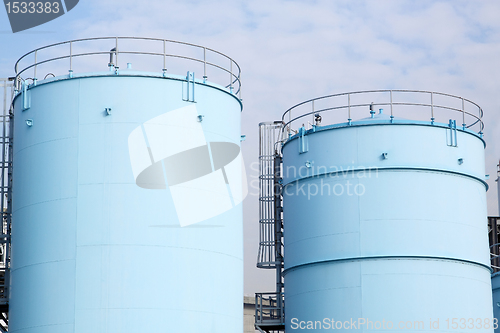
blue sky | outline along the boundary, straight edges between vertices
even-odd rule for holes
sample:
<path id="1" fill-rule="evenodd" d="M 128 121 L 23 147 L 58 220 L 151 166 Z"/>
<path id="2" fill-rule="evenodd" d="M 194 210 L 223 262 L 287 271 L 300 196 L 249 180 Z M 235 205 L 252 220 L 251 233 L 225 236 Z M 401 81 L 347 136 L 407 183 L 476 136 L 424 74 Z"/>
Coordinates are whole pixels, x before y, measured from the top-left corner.
<path id="1" fill-rule="evenodd" d="M 500 86 L 499 82 L 500 72 L 500 2 L 496 0 L 469 1 L 385 0 L 362 1 L 358 0 L 342 1 L 338 0 L 292 1 L 279 0 L 229 1 L 223 0 L 201 1 L 182 1 L 80 0 L 80 4 L 67 14 L 51 22 L 24 32 L 12 35 L 5 11 L 0 11 L 0 77 L 12 76 L 15 60 L 31 49 L 55 42 L 78 38 L 102 36 L 134 36 L 166 38 L 199 44 L 221 51 L 236 60 L 242 68 L 244 109 L 242 131 L 248 138 L 242 145 L 247 165 L 257 160 L 257 124 L 262 121 L 278 119 L 287 108 L 304 100 L 328 94 L 369 89 L 411 89 L 440 91 L 465 97 L 481 105 L 485 113 L 486 173 L 490 174 L 488 200 L 490 216 L 497 214 L 496 165 L 500 156 Z M 257 198 L 250 196 L 245 200 L 245 294 L 273 289 L 273 273 L 256 271 L 255 264 L 257 244 Z"/>

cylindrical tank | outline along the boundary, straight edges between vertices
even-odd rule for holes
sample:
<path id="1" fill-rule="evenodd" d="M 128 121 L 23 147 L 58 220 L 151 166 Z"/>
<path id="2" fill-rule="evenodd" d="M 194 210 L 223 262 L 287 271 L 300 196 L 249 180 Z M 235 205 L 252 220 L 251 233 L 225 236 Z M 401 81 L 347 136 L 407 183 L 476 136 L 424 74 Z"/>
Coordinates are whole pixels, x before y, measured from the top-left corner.
<path id="1" fill-rule="evenodd" d="M 70 73 L 22 87 L 14 102 L 14 121 L 12 267 L 9 332 L 37 333 L 118 332 L 243 332 L 243 279 L 242 202 L 243 196 L 240 145 L 240 124 L 241 100 L 229 89 L 189 75 L 185 77 L 171 75 L 115 70 L 111 65 L 111 71 L 87 74 Z"/>
<path id="2" fill-rule="evenodd" d="M 492 288 L 493 306 L 494 318 L 500 319 L 500 273 L 497 267 L 491 277 Z M 498 266 L 500 260 L 498 257 L 499 250 L 498 241 L 498 225 L 497 227 L 498 220 L 494 217 L 489 219 L 492 221 L 491 240 L 490 251 L 492 254 L 492 265 Z M 500 162 L 497 166 L 497 177 L 496 181 L 497 185 L 497 189 L 499 214 L 500 216 Z M 500 332 L 500 327 L 495 328 L 495 333 Z"/>
<path id="3" fill-rule="evenodd" d="M 486 189 L 484 170 L 484 142 L 480 135 L 460 126 L 432 121 L 411 121 L 382 114 L 373 116 L 369 118 L 326 126 L 303 127 L 284 142 L 283 153 L 285 274 L 285 303 L 286 331 L 337 329 L 367 331 L 405 331 L 409 329 L 442 332 L 473 325 L 473 331 L 492 332 L 492 304 L 487 230 Z"/>
<path id="4" fill-rule="evenodd" d="M 499 319 L 500 319 L 500 272 L 495 272 L 497 273 L 492 274 L 491 279 L 492 286 L 493 308 L 493 312 L 494 318 Z M 495 329 L 495 333 L 496 333 L 500 332 L 500 327 L 497 326 Z"/>

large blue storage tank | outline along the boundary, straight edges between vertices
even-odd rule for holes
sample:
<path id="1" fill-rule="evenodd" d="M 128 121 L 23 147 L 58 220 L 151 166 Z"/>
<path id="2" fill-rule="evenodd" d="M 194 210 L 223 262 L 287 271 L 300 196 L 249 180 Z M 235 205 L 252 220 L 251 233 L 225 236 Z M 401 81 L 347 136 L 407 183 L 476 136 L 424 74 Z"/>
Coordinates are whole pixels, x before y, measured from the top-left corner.
<path id="1" fill-rule="evenodd" d="M 26 333 L 113 332 L 241 332 L 243 325 L 242 299 L 243 289 L 242 200 L 244 196 L 240 147 L 240 123 L 241 101 L 230 88 L 190 77 L 127 70 L 117 71 L 111 64 L 110 71 L 78 74 L 74 72 L 22 86 L 14 101 L 14 118 L 12 266 L 9 331 Z"/>
<path id="2" fill-rule="evenodd" d="M 298 133 L 284 140 L 283 153 L 285 276 L 285 300 L 286 332 L 292 332 L 305 328 L 315 332 L 333 328 L 366 332 L 381 331 L 463 331 L 463 322 L 470 326 L 470 317 L 475 322 L 472 331 L 493 332 L 493 318 L 488 241 L 484 155 L 485 144 L 481 135 L 452 121 L 448 124 L 433 120 L 413 121 L 373 112 L 370 117 L 356 121 L 299 128 Z M 336 110 L 335 104 L 322 110 Z M 365 109 L 368 116 L 368 103 Z"/>

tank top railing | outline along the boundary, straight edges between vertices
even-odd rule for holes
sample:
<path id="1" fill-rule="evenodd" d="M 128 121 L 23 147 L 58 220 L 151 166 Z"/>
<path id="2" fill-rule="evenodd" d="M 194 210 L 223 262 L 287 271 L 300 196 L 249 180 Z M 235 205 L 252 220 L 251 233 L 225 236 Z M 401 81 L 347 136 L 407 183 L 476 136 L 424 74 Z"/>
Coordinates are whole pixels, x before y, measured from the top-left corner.
<path id="1" fill-rule="evenodd" d="M 403 110 L 405 106 L 420 107 L 428 110 L 427 117 L 423 116 L 412 120 L 422 120 L 427 121 L 431 124 L 440 123 L 448 123 L 449 119 L 443 119 L 446 110 L 456 113 L 458 117 L 457 122 L 461 121 L 460 130 L 469 129 L 482 137 L 484 126 L 482 119 L 483 111 L 479 105 L 465 98 L 453 95 L 431 91 L 409 90 L 369 90 L 336 94 L 315 98 L 298 104 L 285 111 L 282 117 L 283 129 L 289 135 L 295 133 L 296 129 L 308 123 L 313 127 L 345 122 L 350 126 L 354 120 L 354 113 L 358 113 L 360 109 L 370 110 L 371 115 L 376 114 L 375 109 L 381 107 L 389 107 L 389 122 L 395 122 L 395 116 L 402 117 L 408 117 L 409 113 Z M 330 115 L 331 112 L 337 112 L 334 122 L 325 122 L 325 115 Z M 406 97 L 401 101 L 396 101 L 396 97 L 400 98 L 400 94 Z"/>
<path id="2" fill-rule="evenodd" d="M 203 82 L 206 82 L 210 75 L 217 76 L 217 79 L 210 81 L 221 85 L 241 98 L 241 71 L 239 65 L 230 57 L 222 53 L 206 47 L 188 43 L 164 39 L 132 37 L 98 37 L 67 41 L 53 44 L 38 48 L 25 54 L 16 62 L 15 67 L 17 90 L 20 90 L 20 81 L 30 79 L 36 84 L 40 70 L 40 66 L 57 61 L 66 61 L 66 65 L 58 68 L 65 68 L 64 74 L 72 76 L 75 69 L 74 62 L 75 58 L 104 55 L 109 56 L 108 67 L 118 73 L 123 56 L 137 55 L 161 58 L 163 63 L 160 73 L 166 74 L 170 59 L 175 58 L 197 63 L 203 74 Z M 139 43 L 151 42 L 156 43 L 156 51 L 139 51 L 129 46 L 124 46 L 124 41 Z M 168 51 L 176 46 L 188 47 L 184 52 L 180 53 Z M 43 77 L 57 76 L 50 72 Z M 84 46 L 88 42 L 93 43 L 92 47 Z M 198 52 L 198 56 L 193 56 L 192 52 Z M 103 40 L 107 46 L 103 48 Z M 24 78 L 27 74 L 33 76 Z M 74 51 L 79 47 L 81 51 Z M 211 60 L 217 58 L 221 61 Z M 227 76 L 227 81 L 222 77 Z"/>

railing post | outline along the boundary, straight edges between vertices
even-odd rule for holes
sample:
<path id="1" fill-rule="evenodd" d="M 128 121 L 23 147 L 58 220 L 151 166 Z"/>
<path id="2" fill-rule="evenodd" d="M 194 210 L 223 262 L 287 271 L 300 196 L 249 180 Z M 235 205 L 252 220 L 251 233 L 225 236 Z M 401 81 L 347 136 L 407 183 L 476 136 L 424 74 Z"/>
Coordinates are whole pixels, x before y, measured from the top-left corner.
<path id="1" fill-rule="evenodd" d="M 259 311 L 260 309 L 259 313 L 260 311 L 259 321 L 262 322 L 262 315 L 263 317 L 262 308 L 262 302 L 263 296 L 261 293 L 259 300 Z"/>
<path id="2" fill-rule="evenodd" d="M 350 94 L 348 94 L 348 125 L 350 126 L 352 124 L 351 111 L 351 103 Z"/>
<path id="3" fill-rule="evenodd" d="M 203 47 L 203 58 L 204 68 L 203 81 L 205 84 L 207 80 L 206 65 L 206 49 L 207 48 Z M 241 91 L 241 88 L 240 89 Z"/>
<path id="4" fill-rule="evenodd" d="M 433 92 L 429 93 L 431 94 L 431 124 L 434 124 L 435 119 L 434 114 L 433 96 Z"/>
<path id="5" fill-rule="evenodd" d="M 291 110 L 289 111 L 289 115 L 288 130 L 287 128 L 288 132 L 288 136 L 290 137 L 291 133 L 291 119 L 292 117 Z"/>
<path id="6" fill-rule="evenodd" d="M 116 61 L 115 68 L 119 68 L 118 61 L 118 56 L 119 52 L 118 47 L 118 37 L 115 37 L 115 55 Z"/>
<path id="7" fill-rule="evenodd" d="M 70 41 L 70 71 L 72 71 L 72 41 Z"/>
<path id="8" fill-rule="evenodd" d="M 36 83 L 37 77 L 36 79 L 37 73 L 37 50 L 35 50 L 34 55 L 35 59 L 34 70 L 34 75 L 33 79 L 35 85 Z"/>
<path id="9" fill-rule="evenodd" d="M 242 100 L 242 96 L 241 98 L 242 94 L 241 81 L 241 72 L 240 72 L 238 77 L 239 93 L 239 98 L 241 102 Z"/>
<path id="10" fill-rule="evenodd" d="M 162 67 L 163 76 L 165 76 L 167 70 L 166 67 L 166 40 L 163 40 L 163 69 Z"/>
<path id="11" fill-rule="evenodd" d="M 462 118 L 463 120 L 462 125 L 464 131 L 466 129 L 465 116 L 464 101 L 463 97 L 462 96 L 461 101 L 462 99 Z"/>
<path id="12" fill-rule="evenodd" d="M 232 94 L 233 90 L 233 82 L 232 77 L 233 79 L 233 73 L 232 68 L 233 62 L 231 58 L 230 61 L 230 91 Z"/>
<path id="13" fill-rule="evenodd" d="M 390 120 L 392 124 L 394 119 L 393 112 L 393 92 L 394 91 L 390 90 L 390 113 L 391 111 Z"/>
<path id="14" fill-rule="evenodd" d="M 73 77 L 72 62 L 72 54 L 73 56 L 72 47 L 72 41 L 70 41 L 70 63 L 69 76 L 70 78 Z"/>
<path id="15" fill-rule="evenodd" d="M 483 112 L 481 108 L 479 107 L 478 106 L 479 110 L 479 131 L 478 133 L 482 139 L 483 136 L 483 133 L 484 125 L 482 120 Z"/>
<path id="16" fill-rule="evenodd" d="M 256 293 L 255 295 L 255 315 L 254 313 L 255 317 L 255 321 L 258 322 L 258 297 Z"/>
<path id="17" fill-rule="evenodd" d="M 310 124 L 314 125 L 315 121 L 315 117 L 314 113 L 315 109 L 314 104 L 314 99 L 312 102 L 312 123 Z"/>

